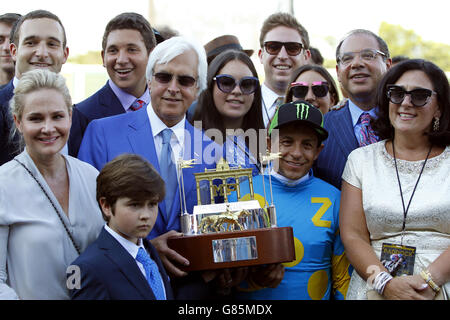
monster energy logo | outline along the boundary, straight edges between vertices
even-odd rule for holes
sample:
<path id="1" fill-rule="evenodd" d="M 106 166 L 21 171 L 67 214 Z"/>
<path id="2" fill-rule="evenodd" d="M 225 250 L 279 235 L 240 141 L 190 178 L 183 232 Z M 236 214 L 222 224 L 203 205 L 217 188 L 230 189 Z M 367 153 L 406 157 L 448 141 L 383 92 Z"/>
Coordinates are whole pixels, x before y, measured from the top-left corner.
<path id="1" fill-rule="evenodd" d="M 298 103 L 296 104 L 297 110 L 297 119 L 306 119 L 308 118 L 309 110 L 309 105 L 302 103 Z M 305 113 L 305 117 L 304 115 Z"/>

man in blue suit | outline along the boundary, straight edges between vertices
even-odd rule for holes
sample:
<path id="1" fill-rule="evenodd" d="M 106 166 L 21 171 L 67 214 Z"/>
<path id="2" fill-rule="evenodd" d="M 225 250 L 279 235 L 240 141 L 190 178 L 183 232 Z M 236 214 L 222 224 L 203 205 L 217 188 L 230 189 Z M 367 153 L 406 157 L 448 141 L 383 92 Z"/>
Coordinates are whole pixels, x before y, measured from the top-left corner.
<path id="1" fill-rule="evenodd" d="M 167 246 L 167 237 L 180 235 L 179 215 L 181 211 L 179 186 L 177 182 L 171 183 L 178 178 L 172 169 L 178 159 L 195 159 L 196 166 L 182 170 L 188 212 L 192 213 L 193 206 L 197 204 L 196 185 L 193 173 L 215 167 L 214 163 L 222 155 L 222 148 L 205 136 L 202 131 L 191 126 L 186 119 L 185 115 L 188 108 L 206 86 L 206 74 L 207 70 L 206 55 L 203 47 L 180 37 L 173 37 L 159 44 L 150 55 L 146 73 L 151 94 L 150 104 L 146 107 L 134 112 L 92 121 L 87 128 L 77 157 L 91 164 L 100 170 L 106 163 L 122 153 L 132 153 L 140 155 L 150 161 L 166 182 L 166 199 L 159 204 L 159 213 L 155 226 L 148 237 L 156 248 L 169 274 L 175 277 L 183 277 L 188 275 L 178 267 L 189 263 L 183 256 Z M 191 287 L 182 298 L 186 299 L 201 297 L 195 293 L 196 288 Z"/>
<path id="2" fill-rule="evenodd" d="M 97 178 L 97 200 L 102 211 L 103 219 L 108 222 L 101 231 L 99 236 L 72 264 L 70 270 L 80 271 L 69 275 L 68 280 L 70 286 L 72 299 L 145 300 L 162 300 L 173 299 L 173 295 L 169 280 L 155 248 L 145 238 L 153 227 L 158 213 L 158 204 L 164 197 L 164 182 L 151 164 L 138 155 L 125 154 L 115 158 L 104 167 Z M 77 275 L 79 281 L 69 281 Z"/>
<path id="3" fill-rule="evenodd" d="M 133 111 L 149 103 L 150 99 L 145 73 L 149 55 L 156 45 L 155 35 L 149 22 L 140 14 L 127 12 L 114 17 L 107 25 L 103 36 L 101 56 L 105 67 L 110 78 L 104 86 L 94 94 L 78 104 L 74 105 L 71 130 L 68 145 L 69 154 L 76 157 L 87 126 L 92 120 Z"/>
<path id="4" fill-rule="evenodd" d="M 24 72 L 38 68 L 44 68 L 57 73 L 61 71 L 62 66 L 68 59 L 69 49 L 66 45 L 66 36 L 64 27 L 58 17 L 52 13 L 44 10 L 36 10 L 26 14 L 18 20 L 10 48 L 12 58 L 15 62 L 15 76 L 0 92 L 0 165 L 14 158 L 16 146 L 8 140 L 13 121 L 9 111 L 9 100 L 13 97 L 15 87 Z"/>
<path id="5" fill-rule="evenodd" d="M 390 67 L 392 62 L 389 53 L 388 47 L 384 40 L 370 31 L 361 29 L 350 31 L 339 44 L 336 51 L 336 69 L 339 81 L 348 96 L 347 102 L 343 108 L 329 112 L 324 116 L 324 127 L 329 133 L 329 137 L 324 143 L 324 147 L 315 164 L 314 171 L 315 175 L 340 189 L 341 185 L 341 178 L 349 153 L 355 149 L 376 141 L 377 137 L 373 135 L 370 125 L 364 119 L 376 116 L 376 96 L 378 84 L 384 74 Z"/>

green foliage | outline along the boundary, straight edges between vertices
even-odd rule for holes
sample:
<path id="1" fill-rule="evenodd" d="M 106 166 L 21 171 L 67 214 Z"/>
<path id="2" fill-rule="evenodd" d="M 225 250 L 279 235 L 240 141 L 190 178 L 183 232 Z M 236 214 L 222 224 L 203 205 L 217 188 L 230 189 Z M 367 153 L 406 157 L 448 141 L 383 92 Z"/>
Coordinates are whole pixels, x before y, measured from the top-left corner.
<path id="1" fill-rule="evenodd" d="M 382 22 L 379 29 L 379 34 L 387 43 L 392 57 L 399 55 L 407 56 L 410 58 L 420 58 L 430 60 L 441 68 L 446 71 L 450 71 L 450 45 L 431 41 L 426 41 L 424 40 L 412 30 L 408 30 L 398 25 L 394 25 L 384 22 Z"/>
<path id="2" fill-rule="evenodd" d="M 334 59 L 325 59 L 323 65 L 326 69 L 335 69 L 336 65 L 336 60 Z"/>
<path id="3" fill-rule="evenodd" d="M 73 57 L 69 57 L 68 62 L 76 64 L 97 64 L 102 65 L 102 61 L 101 52 L 99 51 L 89 51 L 85 54 L 79 55 Z"/>

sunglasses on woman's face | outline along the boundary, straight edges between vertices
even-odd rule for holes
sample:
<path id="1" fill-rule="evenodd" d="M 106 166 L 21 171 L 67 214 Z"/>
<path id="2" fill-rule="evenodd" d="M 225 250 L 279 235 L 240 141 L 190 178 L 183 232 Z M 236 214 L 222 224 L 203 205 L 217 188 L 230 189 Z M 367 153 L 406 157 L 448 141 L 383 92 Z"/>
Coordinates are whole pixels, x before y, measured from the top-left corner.
<path id="1" fill-rule="evenodd" d="M 190 76 L 186 75 L 177 75 L 176 78 L 179 85 L 183 87 L 191 87 L 195 84 L 196 80 L 196 79 Z M 156 81 L 162 84 L 167 84 L 171 82 L 174 75 L 170 73 L 163 72 L 159 72 L 154 74 Z"/>
<path id="2" fill-rule="evenodd" d="M 258 78 L 254 77 L 244 77 L 237 81 L 233 76 L 225 74 L 214 76 L 213 80 L 217 82 L 216 83 L 219 89 L 220 90 L 225 93 L 231 93 L 237 85 L 240 89 L 243 95 L 248 95 L 254 93 L 258 87 L 259 83 Z"/>
<path id="3" fill-rule="evenodd" d="M 291 90 L 294 97 L 298 99 L 305 99 L 310 87 L 308 82 L 296 82 L 295 83 L 291 83 Z M 311 84 L 311 88 L 313 93 L 317 98 L 321 98 L 326 96 L 327 95 L 329 91 L 329 87 L 327 82 L 325 81 L 319 81 L 317 82 L 312 82 Z"/>
<path id="4" fill-rule="evenodd" d="M 400 104 L 403 102 L 406 95 L 410 95 L 410 100 L 413 106 L 417 107 L 421 107 L 425 105 L 429 102 L 431 96 L 437 93 L 429 89 L 421 88 L 417 88 L 410 91 L 406 91 L 403 87 L 395 85 L 387 85 L 387 96 L 390 101 L 395 104 Z"/>

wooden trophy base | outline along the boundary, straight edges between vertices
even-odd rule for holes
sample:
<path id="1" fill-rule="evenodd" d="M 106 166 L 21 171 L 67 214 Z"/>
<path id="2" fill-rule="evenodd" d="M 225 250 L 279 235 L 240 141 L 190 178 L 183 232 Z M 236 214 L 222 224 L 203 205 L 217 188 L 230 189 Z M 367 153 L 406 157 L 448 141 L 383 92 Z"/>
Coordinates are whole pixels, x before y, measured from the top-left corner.
<path id="1" fill-rule="evenodd" d="M 295 260 L 295 253 L 293 233 L 292 227 L 275 227 L 271 228 L 212 233 L 197 235 L 176 237 L 168 239 L 168 246 L 190 261 L 190 266 L 180 266 L 180 269 L 187 271 L 193 271 L 252 266 L 266 264 L 289 262 Z"/>

